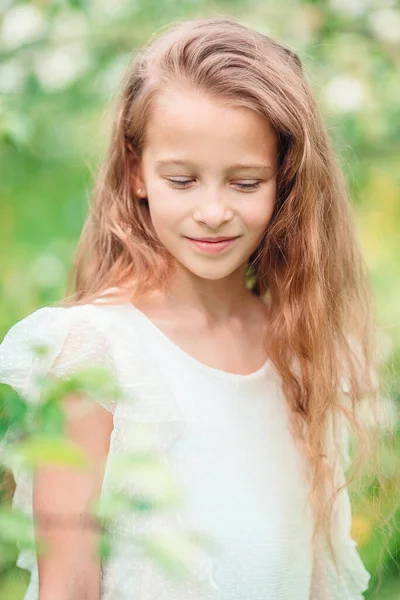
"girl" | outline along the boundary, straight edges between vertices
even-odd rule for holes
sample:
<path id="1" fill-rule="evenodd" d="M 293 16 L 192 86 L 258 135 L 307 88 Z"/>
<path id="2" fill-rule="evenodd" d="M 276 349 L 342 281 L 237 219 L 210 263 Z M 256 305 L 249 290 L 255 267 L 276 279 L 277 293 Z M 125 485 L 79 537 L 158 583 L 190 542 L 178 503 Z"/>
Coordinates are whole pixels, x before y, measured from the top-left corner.
<path id="1" fill-rule="evenodd" d="M 344 473 L 349 465 L 347 422 L 363 433 L 355 412 L 361 397 L 374 391 L 370 375 L 372 331 L 365 269 L 357 246 L 346 187 L 298 57 L 291 50 L 227 17 L 179 22 L 148 43 L 133 59 L 123 88 L 108 154 L 96 185 L 91 211 L 82 233 L 74 269 L 74 293 L 59 306 L 41 308 L 12 327 L 1 345 L 1 380 L 33 399 L 32 376 L 39 370 L 63 379 L 89 360 L 107 365 L 115 374 L 132 403 L 100 402 L 89 416 L 72 420 L 72 407 L 81 400 L 73 395 L 65 401 L 69 436 L 98 464 L 128 448 L 132 440 L 130 424 L 144 422 L 159 427 L 163 453 L 185 486 L 189 522 L 217 539 L 220 551 L 203 562 L 192 582 L 172 582 L 147 560 L 120 545 L 103 565 L 93 554 L 94 535 L 85 529 L 40 531 L 52 550 L 43 558 L 21 555 L 18 565 L 33 571 L 26 600 L 123 600 L 145 598 L 149 600 L 361 600 L 370 580 L 350 533 L 351 512 Z M 88 502 L 110 488 L 107 469 L 94 469 L 90 476 L 43 467 L 37 471 L 33 488 L 18 480 L 15 501 L 38 513 L 82 515 Z M 52 348 L 46 359 L 35 359 L 27 344 L 39 340 Z M 135 534 L 138 523 L 121 519 L 114 531 Z"/>

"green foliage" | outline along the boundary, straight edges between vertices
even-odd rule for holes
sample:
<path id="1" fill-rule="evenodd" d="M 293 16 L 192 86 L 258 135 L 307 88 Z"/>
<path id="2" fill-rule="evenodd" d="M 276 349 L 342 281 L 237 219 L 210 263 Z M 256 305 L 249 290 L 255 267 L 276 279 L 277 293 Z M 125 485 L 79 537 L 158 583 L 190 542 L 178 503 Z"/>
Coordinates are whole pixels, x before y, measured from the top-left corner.
<path id="1" fill-rule="evenodd" d="M 284 0 L 221 0 L 216 3 L 160 0 L 129 2 L 95 2 L 91 0 L 50 0 L 46 2 L 5 2 L 0 9 L 1 43 L 0 58 L 0 159 L 2 166 L 0 240 L 0 329 L 5 332 L 11 324 L 38 307 L 61 297 L 87 207 L 87 197 L 92 185 L 92 176 L 106 144 L 109 120 L 104 121 L 104 111 L 117 91 L 121 77 L 134 51 L 161 27 L 177 19 L 227 14 L 284 42 L 299 53 L 321 109 L 349 185 L 361 241 L 373 284 L 380 327 L 382 391 L 386 399 L 400 406 L 400 333 L 398 257 L 400 253 L 400 217 L 398 157 L 400 153 L 400 88 L 398 70 L 400 51 L 399 0 Z M 73 449 L 62 443 L 63 419 L 59 401 L 68 393 L 77 392 L 101 403 L 118 396 L 109 374 L 90 372 L 68 381 L 38 380 L 43 399 L 36 407 L 4 388 L 0 389 L 0 441 L 6 436 L 19 447 L 13 459 L 32 465 L 49 455 L 58 460 L 79 460 Z M 389 600 L 400 594 L 397 566 L 400 553 L 400 515 L 396 513 L 391 537 L 376 524 L 372 509 L 381 496 L 381 485 L 376 477 L 366 483 L 364 499 L 355 499 L 353 520 L 361 554 L 375 578 L 380 553 L 387 540 L 391 542 L 384 556 L 385 582 L 378 598 Z M 116 466 L 116 471 L 133 468 L 142 491 L 135 499 L 117 495 L 104 500 L 103 509 L 105 522 L 121 510 L 150 511 L 177 498 L 177 491 L 152 456 L 142 462 L 137 455 Z M 8 574 L 15 557 L 15 547 L 10 537 L 0 541 L 0 568 Z M 388 485 L 398 459 L 389 448 L 384 462 Z M 0 582 L 0 600 L 3 588 L 12 598 L 12 577 L 4 575 Z M 158 557 L 164 557 L 164 546 L 150 546 Z M 391 511 L 398 500 L 398 488 L 393 488 Z M 107 554 L 109 542 L 105 534 L 101 547 Z"/>
<path id="2" fill-rule="evenodd" d="M 72 375 L 61 380 L 49 375 L 35 375 L 36 383 L 40 391 L 38 403 L 10 392 L 5 395 L 3 422 L 6 426 L 2 441 L 1 460 L 8 467 L 30 475 L 35 468 L 47 465 L 83 469 L 88 466 L 88 460 L 81 450 L 65 436 L 65 416 L 62 406 L 63 401 L 69 394 L 80 395 L 80 411 L 93 400 L 102 402 L 110 399 L 123 401 L 124 397 L 114 375 L 104 368 L 87 365 Z M 133 452 L 109 457 L 107 468 L 112 491 L 107 491 L 90 507 L 88 517 L 93 518 L 100 529 L 98 552 L 103 560 L 111 555 L 113 547 L 113 539 L 108 532 L 115 519 L 122 514 L 146 513 L 150 515 L 182 505 L 181 490 L 162 457 L 154 451 L 139 449 Z M 18 549 L 36 551 L 39 555 L 45 548 L 43 542 L 39 537 L 35 539 L 29 515 L 19 508 L 3 503 L 0 507 L 0 579 L 3 573 L 7 579 L 14 567 Z M 189 556 L 178 554 L 186 549 L 186 535 L 179 541 L 182 534 L 172 531 L 174 544 L 171 548 L 171 557 L 167 559 L 168 552 L 162 541 L 157 542 L 157 534 L 132 537 L 132 542 L 147 550 L 165 571 L 173 571 L 177 562 L 187 571 Z M 129 481 L 134 493 L 121 489 L 115 491 L 119 483 Z M 38 356 L 44 357 L 47 351 L 45 347 L 35 347 Z"/>
<path id="3" fill-rule="evenodd" d="M 217 548 L 215 542 L 208 536 L 200 532 L 191 532 L 183 535 L 173 531 L 168 531 L 161 534 L 147 534 L 139 537 L 144 548 L 147 554 L 159 564 L 171 575 L 178 578 L 185 577 L 191 574 L 191 568 L 202 555 L 203 551 L 210 552 L 214 552 Z"/>

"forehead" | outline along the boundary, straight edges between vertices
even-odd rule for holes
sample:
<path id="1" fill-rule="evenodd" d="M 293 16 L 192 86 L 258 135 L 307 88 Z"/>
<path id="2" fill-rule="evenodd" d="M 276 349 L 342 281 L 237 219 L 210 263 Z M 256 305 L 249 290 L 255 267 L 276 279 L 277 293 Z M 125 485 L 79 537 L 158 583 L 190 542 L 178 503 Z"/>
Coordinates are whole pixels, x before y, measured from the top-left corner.
<path id="1" fill-rule="evenodd" d="M 212 98 L 200 92 L 192 91 L 169 90 L 158 97 L 154 105 L 146 130 L 146 152 L 155 159 L 160 157 L 161 153 L 174 153 L 192 158 L 205 159 L 212 155 L 215 160 L 216 154 L 225 162 L 240 162 L 244 157 L 262 162 L 269 159 L 274 164 L 276 160 L 277 142 L 275 131 L 264 117 L 249 108 L 228 106 L 220 100 Z"/>

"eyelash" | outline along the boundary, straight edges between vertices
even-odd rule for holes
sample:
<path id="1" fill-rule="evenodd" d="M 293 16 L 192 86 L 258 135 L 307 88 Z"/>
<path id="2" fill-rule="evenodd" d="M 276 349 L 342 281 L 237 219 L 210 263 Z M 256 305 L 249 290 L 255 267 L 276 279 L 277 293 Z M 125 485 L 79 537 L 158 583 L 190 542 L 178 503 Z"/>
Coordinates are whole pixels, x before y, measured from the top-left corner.
<path id="1" fill-rule="evenodd" d="M 187 184 L 192 183 L 190 182 L 194 180 L 180 181 L 170 179 L 166 179 L 168 185 L 172 187 L 178 186 L 176 187 L 183 189 L 185 188 Z M 250 184 L 243 184 L 237 183 L 236 185 L 242 189 L 251 190 L 258 189 L 261 183 L 260 181 Z"/>

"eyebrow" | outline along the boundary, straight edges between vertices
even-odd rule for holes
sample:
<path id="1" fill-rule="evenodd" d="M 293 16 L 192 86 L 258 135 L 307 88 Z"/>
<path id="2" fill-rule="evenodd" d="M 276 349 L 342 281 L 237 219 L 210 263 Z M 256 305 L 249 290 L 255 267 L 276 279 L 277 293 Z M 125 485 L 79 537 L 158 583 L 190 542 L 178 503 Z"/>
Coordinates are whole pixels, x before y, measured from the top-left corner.
<path id="1" fill-rule="evenodd" d="M 241 169 L 239 170 L 248 170 L 252 169 L 269 171 L 274 169 L 271 165 L 259 164 L 251 164 L 237 163 L 233 165 L 227 170 Z M 170 160 L 160 160 L 156 161 L 156 166 L 178 165 L 179 166 L 190 166 L 195 167 L 196 165 L 190 161 L 174 160 Z"/>

